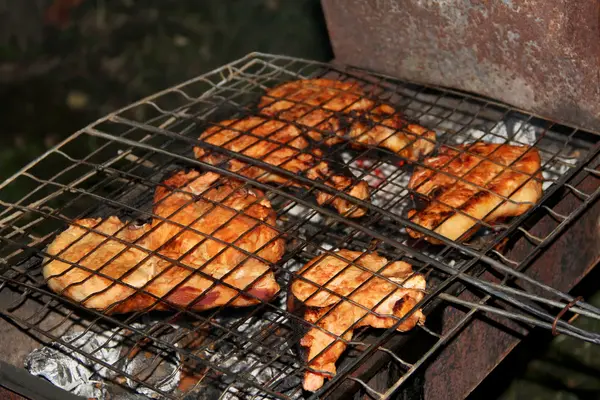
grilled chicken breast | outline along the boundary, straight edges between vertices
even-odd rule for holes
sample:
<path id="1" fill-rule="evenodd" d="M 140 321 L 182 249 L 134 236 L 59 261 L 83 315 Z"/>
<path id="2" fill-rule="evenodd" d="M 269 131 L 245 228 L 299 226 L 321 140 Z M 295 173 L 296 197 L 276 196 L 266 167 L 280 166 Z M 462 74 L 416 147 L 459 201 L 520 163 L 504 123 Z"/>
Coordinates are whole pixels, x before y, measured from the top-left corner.
<path id="1" fill-rule="evenodd" d="M 275 227 L 276 213 L 260 191 L 244 189 L 239 182 L 222 178 L 219 174 L 194 172 L 180 172 L 165 181 L 166 187 L 157 187 L 153 212 L 157 217 L 142 227 L 130 227 L 115 217 L 78 220 L 54 240 L 47 249 L 48 254 L 59 258 L 47 257 L 43 273 L 51 289 L 88 307 L 112 313 L 124 313 L 148 309 L 168 310 L 172 305 L 200 310 L 226 305 L 237 307 L 247 306 L 270 300 L 280 289 L 268 264 L 277 262 L 284 254 L 284 241 L 279 237 Z M 151 254 L 152 251 L 178 261 L 181 265 Z M 267 262 L 246 255 L 243 251 L 262 258 Z M 215 283 L 215 279 L 220 279 L 230 286 Z M 100 233 L 90 232 L 87 228 L 91 228 Z"/>
<path id="2" fill-rule="evenodd" d="M 424 166 L 417 168 L 411 178 L 408 187 L 416 193 L 423 196 L 430 203 L 420 211 L 414 209 L 409 211 L 408 216 L 410 220 L 451 240 L 466 240 L 475 234 L 481 220 L 491 224 L 502 218 L 521 215 L 534 206 L 542 196 L 541 160 L 538 151 L 532 147 L 476 142 L 469 145 L 458 146 L 454 149 L 445 146 L 441 148 L 439 154 L 424 161 Z M 421 238 L 422 234 L 412 229 L 407 228 L 408 234 L 414 238 Z M 426 236 L 429 242 L 439 244 L 439 240 Z"/>
<path id="3" fill-rule="evenodd" d="M 43 275 L 52 290 L 89 308 L 101 310 L 134 297 L 137 290 L 147 284 L 152 277 L 156 275 L 159 268 L 157 258 L 148 256 L 149 251 L 142 236 L 148 232 L 150 224 L 139 227 L 127 226 L 115 215 L 106 219 L 94 218 L 76 220 L 74 224 L 57 236 L 47 248 L 47 253 L 58 258 L 45 257 Z M 136 243 L 137 249 L 130 246 Z M 97 233 L 88 230 L 93 228 Z"/>
<path id="4" fill-rule="evenodd" d="M 366 99 L 363 89 L 355 82 L 347 82 L 325 79 L 309 79 L 287 82 L 267 91 L 260 101 L 259 108 L 262 115 L 296 123 L 316 129 L 309 131 L 309 135 L 315 140 L 320 141 L 324 139 L 324 144 L 331 145 L 343 142 L 343 133 L 341 129 L 343 122 L 338 118 L 337 113 L 348 113 L 355 109 L 368 109 L 372 102 Z M 325 137 L 321 133 L 325 131 Z"/>
<path id="5" fill-rule="evenodd" d="M 322 154 L 316 149 L 309 149 L 309 142 L 300 129 L 288 123 L 257 117 L 247 117 L 242 119 L 221 121 L 219 126 L 213 126 L 202 133 L 199 139 L 208 143 L 225 148 L 285 169 L 296 174 L 303 174 L 310 179 L 323 182 L 324 184 L 362 200 L 369 200 L 369 185 L 364 181 L 355 182 L 351 177 L 333 174 L 327 163 L 322 160 Z M 244 162 L 198 147 L 194 147 L 195 157 L 214 166 L 226 162 L 226 168 L 250 178 L 267 183 L 275 183 L 293 186 L 304 187 L 304 185 L 296 180 L 270 172 L 263 168 L 250 165 Z M 323 204 L 330 201 L 340 214 L 354 218 L 362 216 L 366 213 L 365 207 L 359 207 L 342 198 L 333 196 L 323 191 L 316 191 L 318 204 Z"/>
<path id="6" fill-rule="evenodd" d="M 309 307 L 304 315 L 304 319 L 317 327 L 311 328 L 301 341 L 301 345 L 308 348 L 308 361 L 311 371 L 306 371 L 303 386 L 305 390 L 316 391 L 323 385 L 326 377 L 335 375 L 336 371 L 335 363 L 347 347 L 340 337 L 347 341 L 352 339 L 354 329 L 364 326 L 379 328 L 388 328 L 393 326 L 398 319 L 410 314 L 396 329 L 400 331 L 411 330 L 417 323 L 424 324 L 425 318 L 421 310 L 413 310 L 417 303 L 423 299 L 426 282 L 423 275 L 414 273 L 410 265 L 401 261 L 391 262 L 379 255 L 342 249 L 330 255 L 325 254 L 314 258 L 297 273 L 301 276 L 295 279 L 291 287 L 292 294 Z"/>
<path id="7" fill-rule="evenodd" d="M 372 146 L 385 148 L 411 161 L 417 160 L 420 156 L 428 154 L 434 149 L 436 137 L 435 133 L 416 124 L 409 123 L 390 105 L 380 104 L 368 98 L 362 88 L 355 82 L 347 82 L 325 79 L 309 79 L 288 82 L 267 91 L 261 99 L 259 106 L 261 114 L 313 128 L 309 130 L 310 137 L 327 145 L 331 145 L 348 140 L 356 147 Z"/>

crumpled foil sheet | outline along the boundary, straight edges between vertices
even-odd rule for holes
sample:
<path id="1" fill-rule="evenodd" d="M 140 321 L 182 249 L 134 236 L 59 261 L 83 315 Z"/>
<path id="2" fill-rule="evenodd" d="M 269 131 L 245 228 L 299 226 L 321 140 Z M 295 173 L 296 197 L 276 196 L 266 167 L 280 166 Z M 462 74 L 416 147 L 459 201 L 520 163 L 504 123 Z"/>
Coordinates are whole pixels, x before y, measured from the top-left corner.
<path id="1" fill-rule="evenodd" d="M 237 373 L 241 373 L 257 384 L 271 387 L 275 391 L 286 395 L 293 399 L 301 399 L 302 392 L 298 390 L 302 383 L 302 377 L 291 374 L 300 369 L 300 365 L 292 360 L 298 358 L 293 349 L 294 345 L 283 332 L 279 332 L 281 327 L 290 327 L 290 320 L 276 312 L 266 311 L 259 316 L 245 319 L 243 323 L 235 328 L 241 335 L 229 341 L 223 341 L 205 354 L 210 363 Z M 258 400 L 272 399 L 272 396 L 265 396 L 257 388 L 244 384 L 232 377 L 223 376 L 220 382 L 224 389 L 221 399 L 226 400 L 240 400 L 250 398 Z M 281 309 L 285 309 L 286 299 L 286 291 L 282 290 L 281 294 L 272 303 Z M 234 325 L 235 321 L 227 317 L 217 317 L 215 322 L 227 325 Z"/>
<path id="2" fill-rule="evenodd" d="M 122 328 L 115 328 L 101 333 L 91 331 L 67 334 L 62 336 L 60 342 L 53 342 L 30 353 L 25 360 L 25 367 L 32 374 L 46 379 L 55 385 L 74 394 L 89 398 L 103 399 L 109 397 L 114 400 L 118 394 L 120 399 L 161 398 L 159 393 L 128 378 L 124 378 L 125 386 L 143 395 L 143 398 L 132 393 L 119 393 L 105 383 L 118 379 L 120 374 L 105 365 L 109 365 L 132 376 L 141 377 L 145 383 L 167 393 L 173 391 L 179 383 L 180 358 L 177 353 L 155 344 L 150 351 L 130 352 L 134 339 L 130 331 Z M 134 329 L 144 330 L 149 327 L 139 324 L 131 324 Z M 78 350 L 76 352 L 62 343 L 67 343 Z M 170 337 L 161 337 L 162 340 L 168 341 Z M 91 357 L 86 357 L 84 353 Z"/>
<path id="3" fill-rule="evenodd" d="M 255 384 L 266 386 L 293 399 L 302 399 L 300 365 L 293 360 L 300 357 L 294 350 L 297 343 L 291 343 L 291 337 L 297 342 L 299 337 L 290 335 L 292 323 L 276 312 L 263 310 L 248 318 L 249 310 L 221 312 L 213 319 L 215 325 L 234 330 L 238 335 L 211 326 L 212 345 L 196 354 L 214 367 L 240 374 Z M 184 393 L 178 391 L 182 367 L 181 354 L 156 345 L 155 353 L 161 360 L 159 368 L 149 368 L 153 360 L 139 355 L 124 358 L 123 351 L 130 351 L 135 340 L 119 328 L 100 333 L 90 331 L 63 336 L 60 341 L 65 342 L 117 369 L 138 377 L 149 386 L 156 387 L 165 393 L 188 400 L 197 399 L 213 399 L 234 400 L 250 398 L 258 400 L 267 399 L 258 389 L 234 377 L 213 372 L 211 377 L 198 383 L 193 389 Z M 31 352 L 26 361 L 26 368 L 33 374 L 39 376 L 68 391 L 89 398 L 131 400 L 141 398 L 163 398 L 159 393 L 128 378 L 124 378 L 105 366 L 70 349 L 59 343 L 54 343 Z M 365 177 L 372 187 L 378 189 L 373 199 L 374 204 L 403 216 L 412 204 L 409 197 L 396 204 L 393 200 L 405 195 L 410 173 L 396 165 L 373 159 L 362 159 L 352 162 L 351 167 L 354 172 L 378 162 L 376 175 Z M 507 139 L 533 145 L 538 138 L 539 129 L 520 121 L 498 122 L 486 135 L 484 130 L 471 129 L 452 136 L 445 142 L 457 144 L 474 141 L 485 136 L 484 140 L 499 143 Z M 296 233 L 301 236 L 309 236 L 320 231 L 326 218 L 307 207 L 296 204 L 287 208 L 286 215 L 309 221 Z M 543 173 L 545 180 L 556 179 L 569 168 L 563 164 L 551 164 Z M 178 327 L 174 325 L 162 339 L 176 346 L 181 334 Z M 446 123 L 439 128 L 438 135 L 448 137 L 447 130 L 460 130 L 462 125 Z M 282 290 L 272 304 L 281 309 L 286 309 L 286 290 Z M 320 240 L 314 251 L 335 250 L 333 241 L 326 240 Z M 298 261 L 291 260 L 283 268 L 292 273 L 302 267 Z M 130 388 L 132 392 L 115 391 L 115 380 L 123 387 Z M 448 264 L 458 266 L 465 260 L 444 260 Z M 398 227 L 398 239 L 403 241 L 404 228 Z M 135 325 L 136 329 L 147 331 L 150 325 Z M 544 183 L 544 190 L 553 183 L 548 181 Z M 419 122 L 428 123 L 426 114 Z M 576 162 L 562 157 L 562 162 Z M 130 344 L 123 345 L 128 337 Z M 287 333 L 278 331 L 287 329 Z"/>
<path id="4" fill-rule="evenodd" d="M 260 400 L 273 397 L 263 397 L 258 389 L 231 376 L 214 373 L 191 390 L 182 391 L 178 389 L 181 379 L 183 364 L 179 353 L 154 342 L 150 357 L 146 348 L 136 351 L 135 344 L 143 341 L 143 336 L 129 332 L 120 327 L 100 333 L 89 331 L 84 333 L 68 334 L 61 337 L 59 342 L 54 342 L 30 353 L 25 360 L 25 367 L 32 374 L 46 379 L 58 387 L 80 396 L 105 400 L 135 400 L 145 398 L 159 399 L 167 398 L 151 388 L 155 388 L 176 398 L 203 400 L 219 398 L 225 400 L 241 400 L 250 397 Z M 289 321 L 279 313 L 267 311 L 251 316 L 244 315 L 252 310 L 233 310 L 231 314 L 219 315 L 212 319 L 215 325 L 233 330 L 240 335 L 225 334 L 225 330 L 213 327 L 210 336 L 211 345 L 194 354 L 215 367 L 240 374 L 255 384 L 267 385 L 282 393 L 289 392 L 291 399 L 300 399 L 301 393 L 298 389 L 302 378 L 291 374 L 300 367 L 292 361 L 297 357 L 290 342 L 276 332 L 277 327 L 289 326 Z M 166 325 L 157 321 L 146 325 L 133 324 L 132 328 L 145 332 L 152 331 L 153 325 L 168 326 L 168 332 L 159 336 L 160 340 L 188 350 L 184 345 L 180 346 L 182 338 L 189 329 L 170 324 Z M 106 367 L 97 360 L 135 377 L 144 383 L 128 378 Z M 283 310 L 285 306 L 285 296 L 278 298 L 272 303 Z M 274 360 L 274 354 L 287 355 L 286 361 Z M 62 343 L 68 343 L 80 352 L 75 352 Z M 78 353 L 91 354 L 97 361 Z M 132 391 L 126 392 L 123 387 Z"/>

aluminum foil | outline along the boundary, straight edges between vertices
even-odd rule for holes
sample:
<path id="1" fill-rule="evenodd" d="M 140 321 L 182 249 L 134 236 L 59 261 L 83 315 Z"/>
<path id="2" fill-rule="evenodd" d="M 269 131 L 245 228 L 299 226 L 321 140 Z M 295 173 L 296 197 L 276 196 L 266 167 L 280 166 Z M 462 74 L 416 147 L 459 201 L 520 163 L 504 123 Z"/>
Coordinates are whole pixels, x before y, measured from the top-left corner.
<path id="1" fill-rule="evenodd" d="M 46 379 L 55 385 L 74 394 L 89 398 L 112 400 L 116 399 L 127 400 L 146 398 L 161 399 L 167 397 L 152 389 L 156 389 L 175 398 L 196 399 L 245 399 L 249 396 L 260 400 L 264 398 L 258 389 L 228 375 L 213 373 L 220 369 L 239 374 L 255 384 L 277 387 L 277 391 L 284 392 L 289 391 L 291 399 L 301 398 L 297 388 L 301 385 L 301 378 L 291 374 L 300 367 L 291 360 L 297 357 L 288 339 L 277 335 L 273 328 L 289 325 L 289 321 L 279 313 L 267 311 L 248 318 L 244 313 L 253 312 L 249 309 L 217 316 L 213 320 L 215 325 L 231 329 L 239 335 L 225 335 L 223 330 L 213 327 L 207 334 L 213 344 L 194 354 L 215 367 L 207 380 L 208 384 L 200 384 L 190 391 L 180 391 L 179 386 L 183 365 L 180 353 L 155 342 L 149 348 L 137 345 L 145 342 L 144 336 L 121 328 L 116 328 L 100 333 L 91 331 L 64 335 L 58 341 L 33 351 L 26 357 L 25 367 L 32 374 Z M 191 330 L 175 325 L 166 325 L 158 321 L 148 324 L 133 324 L 132 328 L 157 336 L 152 332 L 157 329 L 168 332 L 157 335 L 161 342 L 169 343 L 176 347 L 183 347 L 182 351 L 188 352 L 182 339 Z M 277 298 L 273 304 L 283 310 L 285 306 L 285 296 Z M 288 357 L 284 361 L 273 359 L 284 354 Z M 115 371 L 124 371 L 127 375 Z"/>
<path id="2" fill-rule="evenodd" d="M 140 379 L 149 386 L 155 387 L 166 393 L 173 391 L 179 383 L 180 358 L 178 354 L 155 343 L 152 349 L 138 352 L 131 351 L 136 337 L 128 330 L 121 328 L 115 328 L 100 333 L 91 331 L 63 335 L 58 342 L 54 342 L 30 353 L 25 360 L 25 367 L 32 374 L 46 379 L 55 385 L 74 394 L 89 398 L 104 399 L 108 397 L 124 399 L 153 398 L 161 398 L 160 394 L 128 377 L 124 377 L 115 371 L 124 371 L 129 375 Z M 124 381 L 127 388 L 132 389 L 132 393 L 120 393 L 120 389 L 110 383 L 119 380 Z M 133 329 L 145 330 L 151 327 L 133 323 Z M 168 341 L 170 337 L 164 337 L 160 339 Z M 135 392 L 143 394 L 144 397 L 137 396 Z"/>
<path id="3" fill-rule="evenodd" d="M 210 363 L 243 376 L 257 384 L 277 388 L 273 390 L 288 396 L 292 399 L 300 399 L 302 392 L 298 390 L 302 382 L 302 378 L 291 374 L 300 369 L 300 365 L 292 360 L 298 358 L 293 349 L 294 344 L 290 342 L 288 332 L 279 332 L 281 327 L 290 326 L 290 321 L 284 316 L 279 313 L 267 311 L 259 316 L 245 319 L 243 323 L 235 328 L 240 335 L 229 341 L 224 341 L 214 348 L 205 353 Z M 239 400 L 250 398 L 260 400 L 273 398 L 269 396 L 264 396 L 259 390 L 232 377 L 223 376 L 219 384 L 223 391 L 221 399 L 226 400 Z M 285 294 L 275 299 L 273 305 L 285 310 L 286 298 Z M 236 324 L 229 317 L 217 318 L 217 322 L 227 325 Z"/>

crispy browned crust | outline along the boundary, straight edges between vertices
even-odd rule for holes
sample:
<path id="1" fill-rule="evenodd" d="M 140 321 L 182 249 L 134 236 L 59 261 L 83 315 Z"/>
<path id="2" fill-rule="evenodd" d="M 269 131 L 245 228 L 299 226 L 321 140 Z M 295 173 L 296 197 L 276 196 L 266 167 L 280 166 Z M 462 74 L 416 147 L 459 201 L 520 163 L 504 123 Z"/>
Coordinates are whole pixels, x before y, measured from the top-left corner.
<path id="1" fill-rule="evenodd" d="M 244 294 L 250 294 L 267 302 L 280 291 L 269 265 L 230 246 L 231 242 L 251 254 L 255 254 L 273 263 L 278 261 L 284 253 L 284 242 L 275 229 L 276 213 L 261 192 L 242 189 L 239 183 L 209 172 L 204 174 L 193 171 L 188 173 L 180 172 L 168 179 L 155 192 L 154 213 L 167 221 L 156 218 L 151 223 L 135 229 L 127 228 L 116 234 L 125 224 L 116 217 L 78 220 L 74 222 L 115 237 L 103 242 L 103 236 L 72 225 L 52 242 L 47 252 L 69 262 L 48 259 L 42 271 L 51 289 L 90 308 L 112 313 L 124 313 L 148 309 L 163 310 L 179 307 L 201 310 L 227 305 L 237 307 L 253 305 L 261 301 Z M 150 253 L 152 251 L 181 262 L 186 268 Z M 210 277 L 223 280 L 238 290 L 217 283 Z M 76 263 L 88 269 L 73 266 L 67 262 Z M 200 270 L 208 276 L 199 275 L 196 270 Z M 98 276 L 96 271 L 102 272 L 106 277 Z M 114 258 L 122 250 L 126 250 L 123 254 Z M 139 248 L 130 247 L 134 242 Z M 173 191 L 176 187 L 183 192 Z M 102 265 L 113 258 L 107 265 Z"/>
<path id="2" fill-rule="evenodd" d="M 369 189 L 366 181 L 354 182 L 347 176 L 333 174 L 327 163 L 321 160 L 321 151 L 312 148 L 310 139 L 320 141 L 326 145 L 332 145 L 350 139 L 353 147 L 381 147 L 386 148 L 409 160 L 415 160 L 434 149 L 435 133 L 415 124 L 410 124 L 389 105 L 379 105 L 366 97 L 362 88 L 355 82 L 344 82 L 326 79 L 310 79 L 288 82 L 267 91 L 259 103 L 260 115 L 233 120 L 225 120 L 203 132 L 198 139 L 213 145 L 219 146 L 283 168 L 294 173 L 303 173 L 310 179 L 322 181 L 328 185 L 362 200 L 369 200 Z M 234 159 L 229 159 L 215 152 L 198 147 L 194 149 L 196 158 L 214 165 L 220 164 L 227 160 L 227 168 L 259 181 L 304 187 L 296 181 Z M 336 198 L 323 191 L 316 191 L 318 204 L 330 201 L 340 214 L 355 218 L 365 215 L 367 209 L 342 198 Z"/>
<path id="3" fill-rule="evenodd" d="M 336 111 L 344 111 L 361 101 L 365 94 L 363 90 L 357 82 L 333 80 L 321 78 L 322 79 L 313 79 L 297 80 L 281 84 L 267 91 L 265 95 L 261 98 L 259 105 L 263 112 L 270 115 L 292 108 L 299 104 L 322 108 L 327 110 Z"/>
<path id="4" fill-rule="evenodd" d="M 416 169 L 409 183 L 409 188 L 424 197 L 430 203 L 422 210 L 410 210 L 408 214 L 410 220 L 420 225 L 452 240 L 466 240 L 476 232 L 480 220 L 492 224 L 501 218 L 521 215 L 534 206 L 542 196 L 541 160 L 537 149 L 527 146 L 502 145 L 477 142 L 470 145 L 456 146 L 456 150 L 444 145 L 437 156 L 427 158 L 424 162 L 424 166 Z M 412 238 L 421 238 L 422 234 L 412 229 L 406 229 Z M 426 240 L 436 244 L 441 242 L 429 236 L 425 236 Z"/>
<path id="5" fill-rule="evenodd" d="M 346 344 L 336 338 L 337 335 L 349 341 L 352 337 L 354 329 L 363 326 L 369 326 L 377 328 L 388 328 L 393 326 L 399 318 L 409 315 L 398 327 L 399 332 L 412 329 L 418 323 L 424 323 L 425 318 L 421 310 L 413 310 L 417 303 L 423 299 L 426 284 L 424 276 L 413 272 L 412 267 L 407 263 L 399 261 L 391 263 L 385 258 L 373 253 L 370 254 L 342 249 L 331 255 L 322 255 L 314 258 L 297 273 L 303 278 L 296 278 L 292 284 L 291 290 L 294 297 L 309 307 L 305 312 L 303 319 L 326 330 L 313 328 L 301 339 L 301 345 L 308 348 L 309 367 L 313 370 L 305 372 L 304 389 L 314 392 L 323 385 L 325 378 L 336 373 L 335 363 L 346 349 Z M 360 305 L 344 300 L 342 296 L 347 298 Z M 389 279 L 379 278 L 374 272 Z"/>
<path id="6" fill-rule="evenodd" d="M 309 79 L 288 82 L 267 91 L 261 99 L 259 106 L 261 114 L 310 127 L 309 134 L 314 140 L 324 140 L 325 145 L 332 145 L 349 139 L 354 147 L 372 146 L 385 148 L 413 162 L 434 150 L 436 137 L 435 132 L 426 129 L 421 126 L 407 122 L 394 108 L 386 104 L 379 104 L 368 98 L 362 88 L 355 82 L 344 82 L 326 79 Z"/>
<path id="7" fill-rule="evenodd" d="M 199 139 L 211 144 L 248 156 L 285 169 L 296 174 L 303 174 L 310 179 L 320 181 L 337 190 L 344 192 L 361 200 L 369 200 L 369 185 L 364 181 L 355 182 L 349 177 L 334 174 L 327 163 L 322 161 L 320 152 L 316 150 L 305 152 L 309 147 L 309 142 L 300 129 L 288 123 L 255 116 L 240 119 L 223 121 L 203 132 Z M 194 147 L 195 158 L 210 164 L 217 165 L 228 159 L 226 167 L 230 170 L 261 182 L 275 183 L 301 187 L 306 187 L 296 180 L 270 172 L 263 168 L 250 165 L 241 161 L 222 156 L 215 152 L 208 151 L 200 147 Z M 332 200 L 332 204 L 340 214 L 354 218 L 362 216 L 367 212 L 365 208 L 356 206 L 346 199 L 338 197 Z M 323 204 L 333 198 L 328 193 L 316 190 L 318 203 Z"/>

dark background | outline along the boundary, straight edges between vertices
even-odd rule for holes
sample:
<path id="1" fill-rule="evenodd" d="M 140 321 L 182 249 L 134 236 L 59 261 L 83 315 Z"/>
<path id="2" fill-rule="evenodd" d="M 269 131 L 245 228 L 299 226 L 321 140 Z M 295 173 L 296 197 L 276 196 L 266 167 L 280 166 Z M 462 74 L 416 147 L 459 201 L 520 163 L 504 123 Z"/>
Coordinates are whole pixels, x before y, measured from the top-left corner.
<path id="1" fill-rule="evenodd" d="M 0 95 L 3 101 L 0 110 L 0 156 L 3 162 L 0 178 L 4 178 L 35 156 L 67 135 L 106 114 L 157 91 L 199 75 L 254 51 L 277 53 L 328 61 L 332 56 L 319 0 L 231 0 L 227 1 L 211 0 L 0 0 Z"/>
<path id="2" fill-rule="evenodd" d="M 3 180 L 33 158 L 68 135 L 107 113 L 160 90 L 206 72 L 255 50 L 326 61 L 333 57 L 319 0 L 12 0 L 0 0 L 0 176 Z M 473 394 L 473 398 L 530 399 L 600 399 L 600 348 L 565 337 L 549 340 L 550 333 L 544 332 L 530 338 Z M 582 320 L 576 323 L 600 332 L 600 324 Z M 595 296 L 590 302 L 600 305 L 600 296 Z"/>

